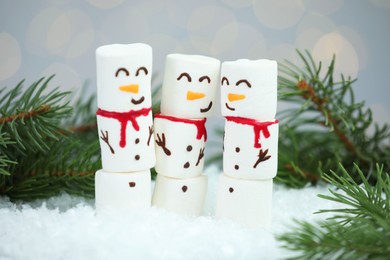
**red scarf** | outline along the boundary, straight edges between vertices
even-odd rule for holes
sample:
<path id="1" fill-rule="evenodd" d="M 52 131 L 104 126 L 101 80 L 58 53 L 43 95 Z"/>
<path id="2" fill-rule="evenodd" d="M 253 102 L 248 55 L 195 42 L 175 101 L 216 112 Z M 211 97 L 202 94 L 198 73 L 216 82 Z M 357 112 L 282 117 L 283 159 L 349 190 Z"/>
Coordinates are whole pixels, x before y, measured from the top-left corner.
<path id="1" fill-rule="evenodd" d="M 270 133 L 268 129 L 269 126 L 278 123 L 278 119 L 272 122 L 261 122 L 251 119 L 247 118 L 230 116 L 226 116 L 227 121 L 235 122 L 235 123 L 253 126 L 254 136 L 254 147 L 257 148 L 261 148 L 260 137 L 260 133 L 263 132 L 263 134 L 266 139 L 270 137 Z"/>
<path id="2" fill-rule="evenodd" d="M 151 107 L 149 108 L 143 108 L 139 110 L 131 110 L 128 112 L 115 112 L 111 111 L 103 110 L 99 108 L 98 109 L 96 113 L 99 116 L 115 119 L 119 121 L 121 126 L 120 133 L 120 140 L 119 144 L 122 148 L 126 146 L 126 131 L 127 125 L 129 121 L 131 122 L 134 129 L 134 130 L 139 131 L 140 128 L 138 122 L 137 123 L 137 118 L 141 116 L 148 116 L 152 109 Z"/>
<path id="3" fill-rule="evenodd" d="M 193 124 L 197 129 L 197 135 L 196 137 L 199 141 L 203 136 L 205 143 L 207 139 L 207 133 L 205 125 L 206 121 L 206 118 L 205 118 L 201 120 L 187 119 L 170 116 L 163 115 L 160 113 L 159 113 L 155 115 L 155 118 L 160 118 L 168 120 L 175 122 L 185 123 L 189 124 Z"/>

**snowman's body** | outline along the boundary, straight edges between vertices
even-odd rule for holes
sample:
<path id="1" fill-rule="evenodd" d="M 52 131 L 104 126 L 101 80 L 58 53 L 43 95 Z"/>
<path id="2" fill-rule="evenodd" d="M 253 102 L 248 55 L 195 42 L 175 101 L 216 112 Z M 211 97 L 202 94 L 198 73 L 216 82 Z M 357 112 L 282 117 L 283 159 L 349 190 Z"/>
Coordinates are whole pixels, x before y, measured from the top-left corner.
<path id="1" fill-rule="evenodd" d="M 277 165 L 278 125 L 277 121 L 265 122 L 257 122 L 258 127 L 239 122 L 241 121 L 246 122 L 239 119 L 234 121 L 227 119 L 225 123 L 225 139 L 223 155 L 223 168 L 225 174 L 234 178 L 264 180 L 275 177 L 277 170 Z"/>
<path id="2" fill-rule="evenodd" d="M 204 156 L 206 137 L 205 118 L 211 114 L 218 80 L 220 62 L 215 59 L 203 56 L 193 55 L 171 54 L 167 56 L 164 78 L 162 89 L 161 114 L 155 116 L 156 168 L 158 174 L 152 201 L 152 205 L 184 215 L 194 216 L 202 214 L 207 184 L 206 178 L 203 174 Z"/>
<path id="3" fill-rule="evenodd" d="M 223 165 L 223 173 L 220 177 L 217 190 L 216 218 L 225 218 L 239 222 L 247 226 L 270 226 L 272 217 L 272 179 L 277 175 L 278 135 L 278 122 L 275 118 L 276 109 L 277 75 L 277 65 L 275 61 L 263 60 L 252 61 L 248 60 L 239 60 L 231 62 L 223 62 L 221 72 L 221 102 L 222 114 L 226 117 L 224 142 Z"/>
<path id="4" fill-rule="evenodd" d="M 155 164 L 154 138 L 153 131 L 153 122 L 151 108 L 151 83 L 152 61 L 152 48 L 145 44 L 136 43 L 127 45 L 117 44 L 101 46 L 96 50 L 98 102 L 97 118 L 98 130 L 102 155 L 102 165 L 103 169 L 98 171 L 95 176 L 95 191 L 96 207 L 98 211 L 105 209 L 132 209 L 142 207 L 150 207 L 151 201 L 151 181 L 150 170 Z"/>
<path id="5" fill-rule="evenodd" d="M 153 120 L 151 116 L 152 113 L 150 108 L 145 108 L 143 114 L 134 119 L 135 125 L 129 120 L 125 119 L 121 120 L 110 116 L 111 113 L 104 113 L 103 111 L 97 115 L 98 129 L 102 155 L 103 169 L 110 172 L 130 172 L 140 171 L 151 168 L 155 165 L 155 155 L 153 129 Z M 108 136 L 109 145 L 108 145 L 104 138 Z"/>
<path id="6" fill-rule="evenodd" d="M 155 167 L 156 171 L 168 177 L 180 178 L 190 178 L 198 176 L 202 172 L 204 164 L 204 156 L 206 136 L 205 119 L 184 119 L 168 116 L 156 115 L 154 121 L 156 141 L 157 140 L 164 138 L 166 143 L 165 150 L 158 146 L 156 150 L 156 155 L 159 159 Z"/>

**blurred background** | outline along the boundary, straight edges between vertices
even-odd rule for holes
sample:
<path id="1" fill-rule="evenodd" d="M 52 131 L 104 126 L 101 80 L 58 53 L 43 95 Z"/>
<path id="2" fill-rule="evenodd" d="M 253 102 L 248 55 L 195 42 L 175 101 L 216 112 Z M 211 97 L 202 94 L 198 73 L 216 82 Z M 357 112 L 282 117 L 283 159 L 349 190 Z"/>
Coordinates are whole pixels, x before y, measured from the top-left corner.
<path id="1" fill-rule="evenodd" d="M 154 53 L 154 63 L 155 85 L 161 82 L 165 56 L 170 53 L 201 54 L 216 57 L 222 61 L 243 58 L 254 59 L 265 58 L 298 62 L 295 49 L 308 49 L 317 60 L 330 61 L 333 54 L 336 54 L 336 71 L 359 79 L 354 85 L 357 101 L 365 100 L 367 105 L 373 110 L 374 120 L 380 124 L 390 122 L 389 85 L 386 78 L 389 74 L 390 62 L 390 0 L 330 0 L 216 0 L 212 1 L 158 0 L 129 1 L 119 0 L 2 0 L 0 4 L 0 87 L 14 87 L 21 79 L 26 79 L 28 85 L 40 77 L 57 74 L 51 84 L 55 86 L 59 85 L 62 89 L 76 91 L 86 82 L 91 93 L 95 91 L 96 78 L 95 71 L 95 49 L 103 44 L 143 42 L 152 45 Z"/>

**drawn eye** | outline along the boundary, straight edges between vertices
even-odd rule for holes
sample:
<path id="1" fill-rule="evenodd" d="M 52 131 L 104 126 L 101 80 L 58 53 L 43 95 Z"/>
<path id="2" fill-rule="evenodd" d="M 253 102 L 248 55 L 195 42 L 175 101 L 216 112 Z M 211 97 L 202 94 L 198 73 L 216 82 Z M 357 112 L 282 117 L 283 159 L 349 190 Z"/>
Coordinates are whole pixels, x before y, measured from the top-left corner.
<path id="1" fill-rule="evenodd" d="M 136 71 L 136 75 L 137 77 L 142 70 L 146 76 L 147 74 L 148 76 L 148 69 L 147 71 L 146 67 L 142 67 L 138 68 L 138 70 Z"/>
<path id="2" fill-rule="evenodd" d="M 243 83 L 244 84 L 246 84 L 250 89 L 251 87 L 251 85 L 249 81 L 245 79 L 244 79 L 237 81 L 236 86 L 237 86 Z"/>
<path id="3" fill-rule="evenodd" d="M 129 71 L 125 68 L 122 67 L 120 68 L 116 71 L 115 75 L 117 78 L 120 72 L 123 72 L 127 75 L 125 76 L 129 76 Z"/>
<path id="4" fill-rule="evenodd" d="M 210 82 L 211 84 L 211 79 L 207 76 L 203 76 L 199 78 L 199 82 L 201 82 L 205 80 L 207 80 L 209 84 Z"/>
<path id="5" fill-rule="evenodd" d="M 191 83 L 191 78 L 189 74 L 185 72 L 181 73 L 180 76 L 177 78 L 178 82 L 181 78 L 186 77 L 189 83 L 190 81 Z"/>
<path id="6" fill-rule="evenodd" d="M 221 85 L 225 84 L 223 83 L 225 82 L 228 86 L 229 84 L 229 80 L 225 77 L 223 77 L 221 81 Z"/>

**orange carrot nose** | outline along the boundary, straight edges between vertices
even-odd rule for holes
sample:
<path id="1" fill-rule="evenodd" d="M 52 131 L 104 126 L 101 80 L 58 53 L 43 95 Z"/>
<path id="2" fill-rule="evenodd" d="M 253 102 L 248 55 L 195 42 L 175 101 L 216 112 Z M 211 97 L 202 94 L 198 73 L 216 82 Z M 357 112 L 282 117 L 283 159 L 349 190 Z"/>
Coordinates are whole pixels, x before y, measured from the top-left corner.
<path id="1" fill-rule="evenodd" d="M 124 85 L 119 87 L 119 90 L 126 92 L 129 92 L 137 94 L 139 90 L 139 85 L 137 84 L 132 84 L 128 85 Z"/>
<path id="2" fill-rule="evenodd" d="M 228 99 L 230 102 L 235 101 L 236 101 L 240 100 L 245 99 L 245 95 L 240 94 L 228 93 Z"/>
<path id="3" fill-rule="evenodd" d="M 206 94 L 197 92 L 187 91 L 187 98 L 185 99 L 189 100 L 193 100 L 200 99 L 206 96 Z"/>

